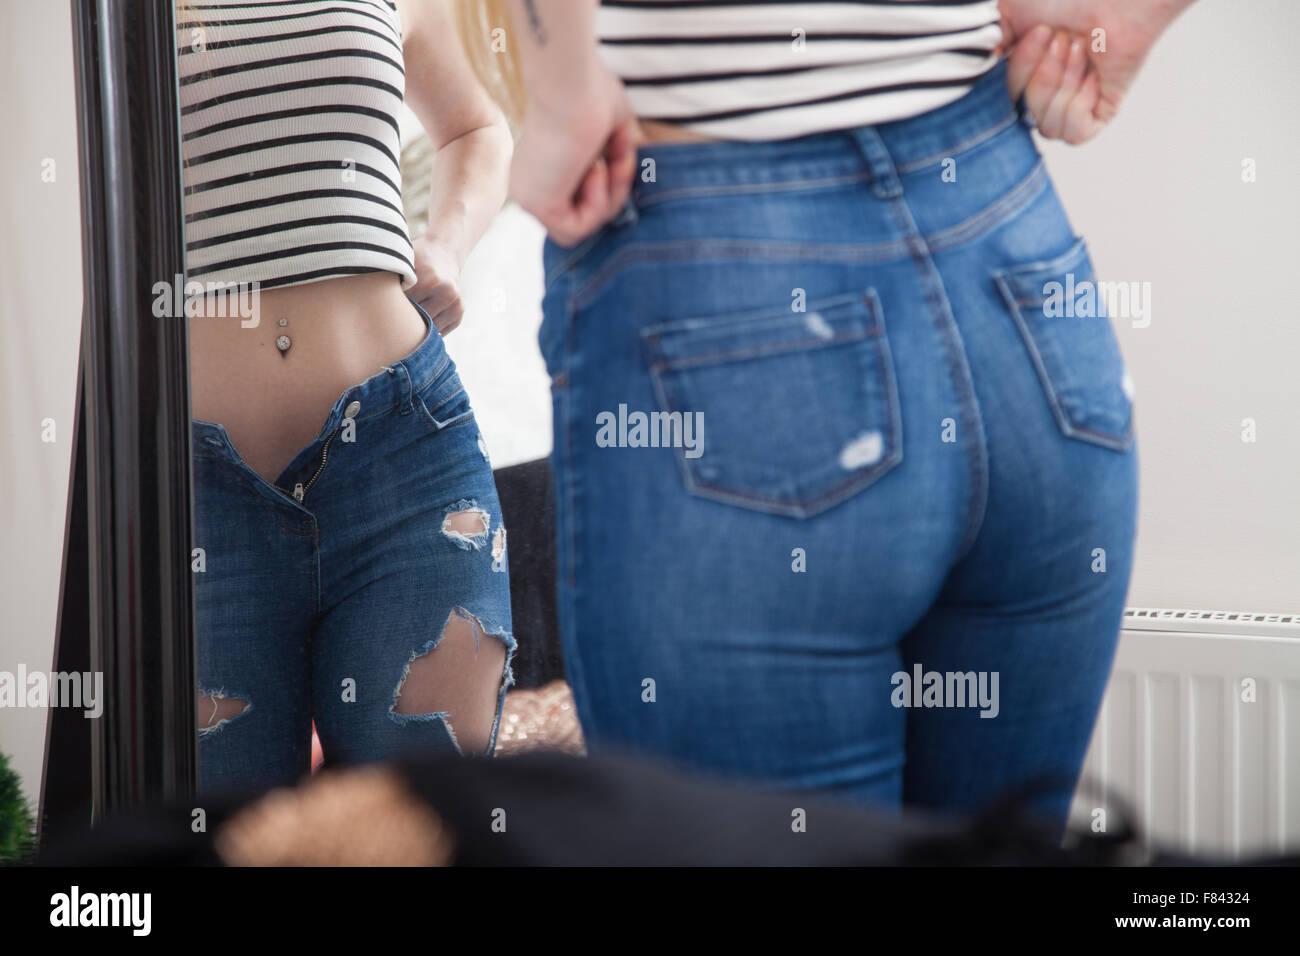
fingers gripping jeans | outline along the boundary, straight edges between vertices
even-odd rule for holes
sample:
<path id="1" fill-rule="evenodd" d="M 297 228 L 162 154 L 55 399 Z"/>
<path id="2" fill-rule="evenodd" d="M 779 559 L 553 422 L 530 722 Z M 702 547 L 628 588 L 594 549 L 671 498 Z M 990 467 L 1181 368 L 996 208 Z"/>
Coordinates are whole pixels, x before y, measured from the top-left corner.
<path id="1" fill-rule="evenodd" d="M 456 750 L 458 713 L 419 693 L 429 712 L 398 705 L 401 696 L 416 689 L 406 682 L 426 654 L 430 669 L 454 669 L 435 681 L 445 686 L 468 682 L 497 698 L 485 754 L 493 749 L 513 651 L 505 539 L 492 471 L 465 389 L 428 314 L 417 306 L 428 327 L 425 339 L 410 355 L 345 392 L 334 405 L 323 428 L 271 484 L 242 462 L 221 424 L 193 421 L 199 722 L 199 744 L 201 790 L 229 787 L 263 788 L 292 782 L 309 768 L 312 718 L 329 762 L 379 760 L 407 750 Z M 234 703 L 229 719 L 211 720 L 214 703 Z M 488 662 L 495 673 L 469 677 L 479 661 Z"/>
<path id="2" fill-rule="evenodd" d="M 589 747 L 639 751 L 778 787 L 817 788 L 866 802 L 971 810 L 1010 786 L 1056 774 L 1037 807 L 1063 820 L 1112 664 L 1131 565 L 1137 495 L 1132 390 L 1104 304 L 1083 294 L 1095 279 L 1087 249 L 1071 228 L 1027 128 L 1007 93 L 1002 65 L 958 102 L 910 120 L 778 142 L 653 145 L 642 150 L 638 180 L 623 215 L 578 248 L 547 245 L 542 348 L 553 383 L 560 615 L 566 662 Z"/>

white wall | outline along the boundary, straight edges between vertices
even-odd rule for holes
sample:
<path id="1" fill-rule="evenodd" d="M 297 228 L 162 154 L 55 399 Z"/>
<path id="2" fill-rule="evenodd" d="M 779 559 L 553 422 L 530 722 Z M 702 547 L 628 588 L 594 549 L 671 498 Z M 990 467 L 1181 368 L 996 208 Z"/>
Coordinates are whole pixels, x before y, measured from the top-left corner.
<path id="1" fill-rule="evenodd" d="M 467 319 L 447 337 L 447 347 L 467 388 L 495 468 L 547 456 L 551 448 L 551 406 L 549 380 L 537 344 L 543 281 L 540 252 L 545 230 L 530 216 L 511 203 L 504 209 L 466 263 L 462 278 Z"/>
<path id="2" fill-rule="evenodd" d="M 1079 148 L 1050 143 L 1044 152 L 1077 232 L 1086 237 L 1101 278 L 1151 282 L 1153 310 L 1149 328 L 1115 322 L 1136 385 L 1141 477 L 1138 555 L 1128 605 L 1300 613 L 1300 321 L 1295 286 L 1300 206 L 1296 159 L 1300 154 L 1300 66 L 1294 47 L 1300 32 L 1300 6 L 1292 0 L 1201 0 L 1173 25 L 1155 51 L 1116 120 L 1095 142 Z M 1244 158 L 1256 160 L 1257 182 L 1242 182 Z M 1242 442 L 1242 422 L 1256 421 L 1258 441 Z"/>
<path id="3" fill-rule="evenodd" d="M 81 311 L 81 277 L 78 160 L 69 3 L 0 0 L 0 85 L 5 144 L 0 151 L 0 420 L 5 438 L 0 465 L 0 670 L 14 672 L 20 663 L 30 670 L 50 669 L 59 590 L 67 485 L 71 454 Z M 34 806 L 38 793 L 47 713 L 43 710 L 0 708 L 0 750 L 10 757 Z M 55 442 L 42 442 L 42 420 L 53 418 Z M 42 181 L 45 161 L 53 160 L 54 182 Z"/>

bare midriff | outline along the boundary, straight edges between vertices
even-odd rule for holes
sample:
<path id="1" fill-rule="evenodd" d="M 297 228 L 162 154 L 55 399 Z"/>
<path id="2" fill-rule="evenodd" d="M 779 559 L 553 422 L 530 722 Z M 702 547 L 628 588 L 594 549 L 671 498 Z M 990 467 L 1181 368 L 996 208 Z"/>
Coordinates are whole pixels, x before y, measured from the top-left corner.
<path id="1" fill-rule="evenodd" d="M 715 138 L 703 135 L 671 123 L 644 119 L 638 119 L 638 124 L 640 128 L 640 144 L 683 142 L 716 142 Z"/>
<path id="2" fill-rule="evenodd" d="M 259 292 L 257 325 L 245 328 L 239 317 L 190 317 L 191 414 L 195 419 L 222 424 L 245 464 L 272 483 L 295 456 L 318 436 L 334 403 L 348 389 L 410 354 L 426 335 L 425 322 L 403 292 L 399 275 L 391 272 L 373 272 Z M 289 337 L 290 347 L 285 353 L 275 344 L 281 334 Z"/>

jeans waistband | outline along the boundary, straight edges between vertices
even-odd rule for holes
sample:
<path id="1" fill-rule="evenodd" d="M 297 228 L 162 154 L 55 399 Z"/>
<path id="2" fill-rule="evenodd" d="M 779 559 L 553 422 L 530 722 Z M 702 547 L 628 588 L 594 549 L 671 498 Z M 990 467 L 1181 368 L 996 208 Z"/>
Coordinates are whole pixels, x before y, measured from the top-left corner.
<path id="1" fill-rule="evenodd" d="M 450 360 L 441 336 L 428 313 L 418 303 L 408 299 L 426 323 L 426 333 L 420 344 L 400 361 L 385 367 L 368 379 L 345 390 L 333 405 L 316 441 L 320 440 L 340 425 L 354 402 L 359 404 L 352 417 L 359 422 L 388 412 L 396 406 L 411 407 L 412 395 L 417 394 L 442 371 Z M 225 457 L 237 462 L 240 458 L 222 425 L 192 418 L 192 439 L 195 453 Z"/>
<path id="2" fill-rule="evenodd" d="M 964 96 L 947 105 L 913 117 L 882 124 L 847 129 L 784 140 L 649 144 L 641 149 L 642 165 L 634 186 L 634 202 L 641 206 L 678 194 L 713 188 L 761 187 L 779 183 L 854 176 L 874 180 L 937 163 L 977 143 L 1016 121 L 1032 122 L 1012 100 L 1006 86 L 1007 61 L 1003 59 L 980 78 Z M 654 177 L 645 176 L 645 158 L 654 159 Z"/>

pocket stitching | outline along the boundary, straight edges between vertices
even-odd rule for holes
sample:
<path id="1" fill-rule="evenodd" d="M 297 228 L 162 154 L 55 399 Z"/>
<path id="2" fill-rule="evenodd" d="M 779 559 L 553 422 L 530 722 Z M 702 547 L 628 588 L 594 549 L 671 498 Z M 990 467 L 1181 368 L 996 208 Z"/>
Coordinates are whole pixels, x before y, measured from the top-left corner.
<path id="1" fill-rule="evenodd" d="M 436 433 L 473 419 L 475 413 L 472 406 L 464 413 L 442 422 L 438 420 L 433 410 L 430 410 L 422 395 L 418 394 L 414 396 L 417 413 L 424 425 Z M 441 409 L 461 396 L 467 394 L 467 389 L 462 385 L 458 390 L 439 403 L 437 407 Z"/>
<path id="2" fill-rule="evenodd" d="M 752 323 L 786 318 L 794 314 L 783 306 L 751 310 L 741 313 L 727 313 L 722 315 L 700 316 L 660 323 L 643 328 L 640 333 L 643 338 L 657 338 L 669 332 L 723 329 L 742 326 Z M 873 321 L 868 323 L 868 331 L 874 330 L 878 324 L 878 315 L 875 311 L 875 305 L 867 296 L 874 293 L 873 288 L 861 292 L 851 292 L 828 297 L 805 304 L 808 312 L 821 312 L 843 305 L 855 304 L 864 299 Z"/>
<path id="3" fill-rule="evenodd" d="M 1011 283 L 1011 277 L 1040 273 L 1063 274 L 1070 263 L 1076 260 L 1090 262 L 1085 241 L 1080 237 L 1064 254 L 1050 259 L 1006 269 L 993 270 L 992 275 L 1033 363 L 1043 391 L 1061 432 L 1068 438 L 1085 441 L 1120 452 L 1126 452 L 1132 447 L 1134 435 L 1134 415 L 1130 404 L 1127 428 L 1122 438 L 1074 423 L 1067 414 L 1060 401 L 1057 385 L 1048 371 L 1035 336 L 1022 312 L 1023 307 L 1042 304 L 1043 298 L 1025 299 L 1017 297 Z"/>
<path id="4" fill-rule="evenodd" d="M 676 368 L 690 368 L 704 365 L 723 364 L 740 360 L 770 356 L 789 351 L 809 352 L 836 345 L 871 338 L 879 334 L 876 330 L 863 330 L 833 336 L 829 339 L 819 338 L 806 339 L 780 345 L 737 352 L 714 352 L 681 359 L 660 358 L 652 366 L 652 371 L 656 372 Z"/>
<path id="5" fill-rule="evenodd" d="M 1009 277 L 1031 274 L 1037 272 L 1065 272 L 1065 266 L 1075 259 L 1090 259 L 1084 238 L 1080 237 L 1076 239 L 1070 248 L 1063 253 L 1053 258 L 996 270 L 992 273 L 1000 280 Z"/>
<path id="6" fill-rule="evenodd" d="M 700 497 L 798 518 L 812 517 L 864 490 L 903 461 L 900 400 L 879 297 L 872 286 L 861 293 L 849 293 L 808 304 L 809 311 L 822 311 L 834 304 L 864 302 L 868 315 L 867 328 L 841 341 L 877 341 L 872 353 L 883 391 L 885 447 L 890 450 L 878 461 L 853 473 L 844 481 L 810 498 L 792 502 L 749 491 L 743 492 L 702 481 L 695 477 L 681 449 L 674 456 L 688 491 Z M 672 402 L 663 373 L 672 368 L 692 367 L 687 360 L 670 360 L 662 357 L 650 364 L 651 380 L 661 409 L 668 411 L 679 410 L 682 401 Z M 817 339 L 759 353 L 745 352 L 737 357 L 749 358 L 757 354 L 778 354 L 783 351 L 810 351 L 833 344 L 835 340 Z M 659 330 L 670 327 L 679 328 L 690 319 L 642 329 L 643 340 L 648 347 Z M 735 320 L 740 324 L 760 314 L 752 311 Z M 710 357 L 706 364 L 725 364 L 725 360 Z M 777 317 L 783 313 L 775 310 L 764 317 Z"/>

